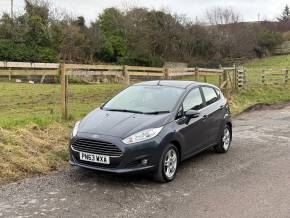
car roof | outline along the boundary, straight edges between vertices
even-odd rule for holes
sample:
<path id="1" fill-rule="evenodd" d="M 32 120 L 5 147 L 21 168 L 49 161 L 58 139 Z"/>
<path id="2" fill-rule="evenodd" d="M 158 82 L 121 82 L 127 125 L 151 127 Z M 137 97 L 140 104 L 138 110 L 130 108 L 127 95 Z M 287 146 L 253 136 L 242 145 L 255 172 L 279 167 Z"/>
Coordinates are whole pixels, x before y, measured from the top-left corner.
<path id="1" fill-rule="evenodd" d="M 173 80 L 158 80 L 154 81 L 148 81 L 135 84 L 135 85 L 148 86 L 163 86 L 170 87 L 181 88 L 185 89 L 190 88 L 201 85 L 208 85 L 214 87 L 216 87 L 210 84 L 193 81 L 189 81 Z"/>

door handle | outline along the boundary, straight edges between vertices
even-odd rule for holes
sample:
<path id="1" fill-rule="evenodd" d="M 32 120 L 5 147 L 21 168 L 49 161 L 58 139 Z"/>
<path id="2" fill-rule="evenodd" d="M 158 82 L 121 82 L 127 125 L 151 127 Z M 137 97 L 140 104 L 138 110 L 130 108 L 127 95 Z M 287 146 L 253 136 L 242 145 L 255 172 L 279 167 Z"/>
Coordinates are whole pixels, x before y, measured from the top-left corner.
<path id="1" fill-rule="evenodd" d="M 208 115 L 205 115 L 201 118 L 204 120 L 206 120 L 208 117 Z"/>

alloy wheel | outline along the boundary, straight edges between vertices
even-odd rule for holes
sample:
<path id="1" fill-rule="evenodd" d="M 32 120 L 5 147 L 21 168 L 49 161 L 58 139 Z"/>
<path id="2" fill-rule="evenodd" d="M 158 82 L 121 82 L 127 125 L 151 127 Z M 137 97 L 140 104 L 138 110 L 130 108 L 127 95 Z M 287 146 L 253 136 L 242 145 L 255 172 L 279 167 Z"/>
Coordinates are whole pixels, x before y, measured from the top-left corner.
<path id="1" fill-rule="evenodd" d="M 178 160 L 176 151 L 173 149 L 169 149 L 165 156 L 164 163 L 164 172 L 167 178 L 171 179 L 175 175 L 177 168 Z"/>
<path id="2" fill-rule="evenodd" d="M 225 128 L 224 133 L 223 140 L 222 138 L 223 146 L 224 150 L 228 151 L 227 150 L 229 149 L 231 141 L 231 136 L 230 132 L 228 128 Z"/>

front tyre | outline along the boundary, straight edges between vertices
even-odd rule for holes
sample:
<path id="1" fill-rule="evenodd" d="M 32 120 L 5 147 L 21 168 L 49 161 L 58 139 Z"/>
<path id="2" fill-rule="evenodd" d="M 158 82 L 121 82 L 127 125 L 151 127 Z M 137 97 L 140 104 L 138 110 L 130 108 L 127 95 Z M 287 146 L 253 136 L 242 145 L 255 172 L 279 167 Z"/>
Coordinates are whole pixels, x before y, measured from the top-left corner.
<path id="1" fill-rule="evenodd" d="M 228 152 L 231 146 L 232 137 L 231 130 L 230 126 L 228 125 L 226 125 L 224 129 L 223 134 L 221 138 L 221 141 L 215 146 L 214 147 L 215 151 L 218 153 L 224 153 Z"/>
<path id="2" fill-rule="evenodd" d="M 179 161 L 179 152 L 175 145 L 169 144 L 164 150 L 160 159 L 159 163 L 158 168 L 154 175 L 154 179 L 159 182 L 168 182 L 172 181 L 175 177 L 178 169 Z"/>

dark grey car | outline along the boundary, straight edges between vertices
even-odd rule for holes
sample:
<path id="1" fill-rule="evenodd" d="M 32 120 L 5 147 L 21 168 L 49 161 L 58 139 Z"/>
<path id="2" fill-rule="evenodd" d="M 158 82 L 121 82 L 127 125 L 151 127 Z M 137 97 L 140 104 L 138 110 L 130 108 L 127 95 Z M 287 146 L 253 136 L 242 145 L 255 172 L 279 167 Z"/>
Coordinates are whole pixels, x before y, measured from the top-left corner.
<path id="1" fill-rule="evenodd" d="M 221 92 L 217 87 L 208 84 L 189 81 L 151 81 L 133 85 L 122 91 L 102 106 L 94 110 L 76 124 L 71 137 L 69 149 L 70 153 L 70 164 L 82 167 L 102 171 L 115 173 L 152 172 L 158 181 L 168 182 L 174 179 L 180 162 L 212 146 L 218 153 L 226 153 L 230 148 L 232 137 L 232 125 L 229 107 L 226 100 Z"/>

